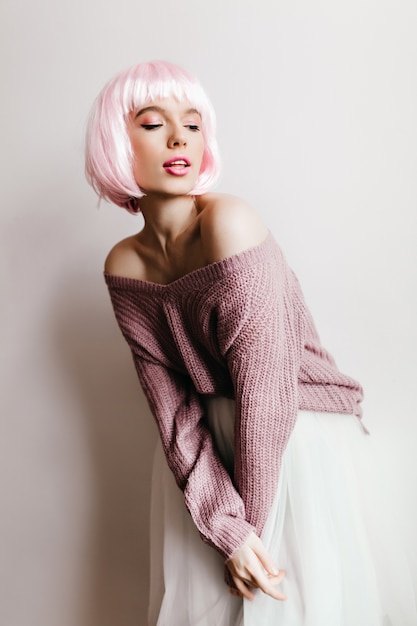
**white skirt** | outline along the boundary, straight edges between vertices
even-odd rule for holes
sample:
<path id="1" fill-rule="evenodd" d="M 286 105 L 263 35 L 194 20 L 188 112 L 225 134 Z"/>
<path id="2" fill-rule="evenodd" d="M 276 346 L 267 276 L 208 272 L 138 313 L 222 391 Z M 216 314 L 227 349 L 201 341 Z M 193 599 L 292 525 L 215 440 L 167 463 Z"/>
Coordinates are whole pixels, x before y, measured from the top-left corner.
<path id="1" fill-rule="evenodd" d="M 149 626 L 417 626 L 417 615 L 414 594 L 405 558 L 393 543 L 393 535 L 384 525 L 384 510 L 377 503 L 371 486 L 369 449 L 371 437 L 365 436 L 357 418 L 353 416 L 300 411 L 283 458 L 276 496 L 262 535 L 263 542 L 279 568 L 287 572 L 281 587 L 288 599 L 284 602 L 275 600 L 257 590 L 253 601 L 242 600 L 231 595 L 224 581 L 224 562 L 217 552 L 202 542 L 166 463 L 160 443 L 156 450 L 152 483 L 151 528 L 151 556 Z M 226 466 L 232 462 L 234 402 L 223 397 L 210 400 L 208 408 L 210 429 Z"/>

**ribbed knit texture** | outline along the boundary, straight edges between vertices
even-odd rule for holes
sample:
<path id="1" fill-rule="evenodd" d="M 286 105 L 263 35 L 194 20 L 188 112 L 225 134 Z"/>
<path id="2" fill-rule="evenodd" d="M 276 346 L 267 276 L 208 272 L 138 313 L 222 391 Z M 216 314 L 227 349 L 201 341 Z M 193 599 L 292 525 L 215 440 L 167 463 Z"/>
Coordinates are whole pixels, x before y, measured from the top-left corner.
<path id="1" fill-rule="evenodd" d="M 156 419 L 167 460 L 179 486 L 184 492 L 185 502 L 203 539 L 213 546 L 227 559 L 244 541 L 251 532 L 261 533 L 276 491 L 282 456 L 294 425 L 298 409 L 360 415 L 361 388 L 358 383 L 338 370 L 333 359 L 322 346 L 297 281 L 273 238 L 270 234 L 259 246 L 196 270 L 167 285 L 105 274 L 117 321 L 132 351 L 138 375 L 152 411 Z M 236 399 L 235 454 L 234 479 L 230 478 L 217 456 L 204 417 L 204 399 L 205 395 L 221 395 Z"/>

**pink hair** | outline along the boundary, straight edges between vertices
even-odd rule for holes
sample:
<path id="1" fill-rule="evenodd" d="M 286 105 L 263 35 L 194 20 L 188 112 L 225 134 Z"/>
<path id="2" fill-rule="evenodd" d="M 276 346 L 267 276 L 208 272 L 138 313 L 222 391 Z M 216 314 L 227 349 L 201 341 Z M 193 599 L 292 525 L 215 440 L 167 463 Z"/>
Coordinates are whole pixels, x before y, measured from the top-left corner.
<path id="1" fill-rule="evenodd" d="M 189 195 L 199 195 L 207 192 L 218 178 L 220 162 L 215 132 L 215 114 L 212 106 L 200 83 L 186 71 L 170 62 L 154 61 L 135 65 L 115 76 L 104 88 L 96 99 L 89 118 L 86 139 L 86 178 L 100 197 L 104 198 L 134 213 L 139 211 L 139 199 L 144 195 L 136 183 L 132 170 L 133 155 L 126 124 L 128 114 L 133 110 L 142 106 L 151 101 L 168 97 L 173 97 L 180 101 L 184 100 L 199 111 L 202 121 L 201 128 L 205 145 L 201 169 L 195 185 Z"/>

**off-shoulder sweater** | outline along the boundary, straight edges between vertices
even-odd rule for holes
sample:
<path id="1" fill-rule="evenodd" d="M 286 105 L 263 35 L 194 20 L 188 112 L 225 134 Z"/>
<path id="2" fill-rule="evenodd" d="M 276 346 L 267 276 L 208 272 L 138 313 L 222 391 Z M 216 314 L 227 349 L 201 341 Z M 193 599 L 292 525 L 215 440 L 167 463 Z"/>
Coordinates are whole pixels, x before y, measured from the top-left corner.
<path id="1" fill-rule="evenodd" d="M 307 308 L 298 282 L 271 234 L 260 245 L 191 272 L 166 285 L 107 274 L 105 278 L 119 326 L 131 349 L 139 379 L 157 424 L 166 458 L 178 485 L 183 490 L 186 505 L 203 539 L 214 547 L 227 559 L 240 547 L 251 532 L 261 533 L 276 491 L 282 457 L 299 409 L 360 415 L 361 387 L 356 381 L 340 372 L 330 354 L 322 347 L 311 316 Z M 204 397 L 218 395 L 236 399 L 234 476 L 230 477 L 217 454 L 205 420 Z"/>

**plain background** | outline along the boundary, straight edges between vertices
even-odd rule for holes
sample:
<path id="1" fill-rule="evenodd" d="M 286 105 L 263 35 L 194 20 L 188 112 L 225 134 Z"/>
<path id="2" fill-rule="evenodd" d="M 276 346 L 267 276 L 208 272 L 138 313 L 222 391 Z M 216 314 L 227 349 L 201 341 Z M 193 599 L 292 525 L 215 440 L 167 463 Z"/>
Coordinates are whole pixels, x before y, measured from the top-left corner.
<path id="1" fill-rule="evenodd" d="M 386 472 L 374 489 L 393 488 L 405 511 L 395 517 L 395 530 L 405 538 L 410 558 L 416 554 L 416 381 L 416 215 L 417 4 L 412 0 L 257 0 L 166 1 L 92 0 L 18 2 L 3 0 L 1 12 L 1 317 L 1 494 L 0 622 L 6 626 L 141 626 L 145 624 L 148 562 L 147 546 L 150 467 L 156 432 L 135 376 L 130 354 L 115 323 L 101 273 L 105 254 L 117 240 L 140 229 L 141 220 L 103 202 L 100 208 L 83 175 L 83 138 L 86 118 L 94 97 L 111 76 L 132 63 L 157 58 L 179 63 L 198 76 L 215 104 L 224 166 L 219 189 L 243 196 L 259 209 L 298 275 L 324 341 L 342 370 L 361 380 L 366 390 L 365 421 L 384 449 L 381 459 Z M 411 560 L 415 581 L 417 574 L 416 562 Z"/>

